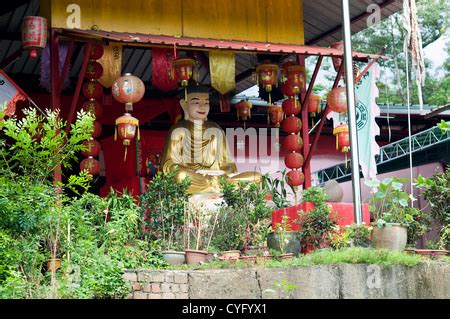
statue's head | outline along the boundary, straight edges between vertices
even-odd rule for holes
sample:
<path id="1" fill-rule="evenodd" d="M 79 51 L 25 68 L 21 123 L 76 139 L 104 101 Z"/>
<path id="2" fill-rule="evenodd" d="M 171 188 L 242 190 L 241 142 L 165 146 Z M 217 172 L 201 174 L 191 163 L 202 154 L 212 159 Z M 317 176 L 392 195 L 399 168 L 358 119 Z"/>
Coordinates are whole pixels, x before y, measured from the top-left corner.
<path id="1" fill-rule="evenodd" d="M 180 104 L 184 112 L 185 118 L 186 120 L 195 121 L 206 121 L 210 109 L 209 100 L 209 88 L 205 86 L 199 85 L 191 85 L 187 87 L 187 97 L 185 101 L 184 95 L 180 100 Z"/>

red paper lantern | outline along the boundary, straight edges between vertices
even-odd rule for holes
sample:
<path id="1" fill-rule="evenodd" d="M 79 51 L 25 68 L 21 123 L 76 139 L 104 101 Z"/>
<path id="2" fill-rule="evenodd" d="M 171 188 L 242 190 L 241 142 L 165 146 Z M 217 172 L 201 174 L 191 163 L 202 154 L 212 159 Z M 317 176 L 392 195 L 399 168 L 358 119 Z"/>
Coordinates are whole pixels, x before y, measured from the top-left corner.
<path id="1" fill-rule="evenodd" d="M 350 145 L 349 129 L 347 124 L 342 124 L 333 129 L 333 133 L 336 137 L 336 149 L 339 150 L 339 148 L 342 152 L 346 153 L 349 151 Z"/>
<path id="2" fill-rule="evenodd" d="M 252 103 L 246 100 L 244 100 L 236 104 L 237 116 L 238 120 L 241 119 L 245 121 L 249 118 L 251 118 L 251 113 Z"/>
<path id="3" fill-rule="evenodd" d="M 301 107 L 300 102 L 298 99 L 294 98 L 288 98 L 283 101 L 282 106 L 284 113 L 289 116 L 290 115 L 294 115 L 298 114 L 301 110 Z"/>
<path id="4" fill-rule="evenodd" d="M 38 54 L 36 49 L 41 49 L 45 48 L 47 40 L 47 21 L 45 18 L 37 16 L 25 16 L 22 21 L 22 40 L 23 48 L 27 50 L 31 50 L 29 54 L 30 58 L 36 58 Z"/>
<path id="5" fill-rule="evenodd" d="M 91 49 L 89 53 L 89 60 L 96 60 L 100 59 L 103 55 L 104 53 L 104 49 L 102 44 L 97 43 L 93 43 L 91 47 Z M 86 45 L 84 51 L 86 54 Z"/>
<path id="6" fill-rule="evenodd" d="M 340 57 L 334 57 L 333 55 L 332 59 L 333 65 L 336 72 L 338 72 L 340 65 L 342 62 L 342 58 Z M 342 40 L 332 44 L 330 47 L 338 50 L 343 51 L 344 48 Z M 342 53 L 343 55 L 343 52 Z"/>
<path id="7" fill-rule="evenodd" d="M 268 107 L 268 111 L 270 118 L 271 122 L 277 127 L 280 127 L 280 123 L 282 122 L 284 118 L 284 114 L 281 106 L 276 105 L 272 105 Z"/>
<path id="8" fill-rule="evenodd" d="M 288 172 L 286 176 L 286 181 L 288 184 L 289 185 L 293 187 L 297 187 L 303 184 L 304 180 L 304 175 L 301 171 L 297 170 L 293 170 L 289 172 Z"/>
<path id="9" fill-rule="evenodd" d="M 138 140 L 140 139 L 140 135 L 138 125 L 139 127 L 139 120 L 133 117 L 129 113 L 125 113 L 124 115 L 116 119 L 115 124 L 116 122 L 115 139 L 116 141 L 118 136 L 123 141 L 123 145 L 126 145 L 125 152 L 124 161 L 126 160 L 127 152 L 127 146 L 129 146 L 136 135 L 136 129 L 137 133 Z"/>
<path id="10" fill-rule="evenodd" d="M 95 80 L 99 79 L 102 75 L 103 73 L 103 69 L 102 65 L 98 62 L 94 60 L 92 60 L 88 62 L 87 67 L 85 74 L 85 76 L 87 79 L 91 79 Z"/>
<path id="11" fill-rule="evenodd" d="M 327 98 L 327 103 L 331 111 L 337 112 L 340 113 L 347 112 L 347 107 L 346 88 L 344 87 L 336 87 L 329 92 Z"/>
<path id="12" fill-rule="evenodd" d="M 277 79 L 278 65 L 269 63 L 262 63 L 264 64 L 260 64 L 256 67 L 256 71 L 258 75 L 259 81 L 264 88 L 265 88 L 267 92 L 271 92 L 273 86 L 277 84 Z"/>
<path id="13" fill-rule="evenodd" d="M 281 65 L 281 82 L 284 83 L 285 83 L 287 79 L 287 75 L 288 71 L 286 70 L 291 66 L 296 64 L 290 60 L 285 62 Z"/>
<path id="14" fill-rule="evenodd" d="M 300 135 L 296 134 L 291 134 L 285 137 L 283 144 L 283 148 L 288 152 L 296 152 L 300 151 L 303 145 L 303 141 Z"/>
<path id="15" fill-rule="evenodd" d="M 172 61 L 172 64 L 171 77 L 179 82 L 181 82 L 181 86 L 185 86 L 184 87 L 188 86 L 189 81 L 193 76 L 194 70 L 195 60 L 188 58 L 179 58 Z"/>
<path id="16" fill-rule="evenodd" d="M 102 114 L 102 105 L 97 101 L 93 99 L 90 99 L 83 104 L 82 109 L 86 112 L 90 113 L 96 117 L 94 118 L 100 118 Z"/>
<path id="17" fill-rule="evenodd" d="M 86 98 L 90 99 L 94 99 L 99 98 L 102 96 L 103 92 L 103 87 L 100 83 L 95 80 L 90 80 L 83 85 L 83 94 Z"/>
<path id="18" fill-rule="evenodd" d="M 99 142 L 93 139 L 92 139 L 85 141 L 81 144 L 86 147 L 88 148 L 86 150 L 81 152 L 83 156 L 87 156 L 86 157 L 90 156 L 94 157 L 98 156 L 101 150 L 101 146 Z"/>
<path id="19" fill-rule="evenodd" d="M 319 96 L 315 94 L 311 93 L 307 101 L 306 100 L 306 105 L 309 113 L 313 113 L 313 116 L 315 116 L 315 113 L 319 112 L 320 106 L 320 96 Z"/>
<path id="20" fill-rule="evenodd" d="M 292 65 L 287 68 L 287 83 L 292 87 L 292 91 L 296 94 L 300 93 L 301 90 L 305 84 L 305 67 L 297 65 Z"/>
<path id="21" fill-rule="evenodd" d="M 285 157 L 285 164 L 287 168 L 293 169 L 297 169 L 303 166 L 304 162 L 304 158 L 303 157 L 300 153 L 294 152 L 290 153 Z"/>
<path id="22" fill-rule="evenodd" d="M 102 131 L 102 127 L 100 122 L 95 120 L 93 123 L 94 130 L 93 131 L 92 136 L 93 138 L 97 138 L 101 135 Z"/>
<path id="23" fill-rule="evenodd" d="M 112 86 L 112 95 L 118 102 L 125 103 L 126 109 L 127 112 L 133 110 L 133 103 L 137 103 L 143 98 L 145 91 L 145 86 L 141 79 L 128 73 L 127 73 L 115 81 Z"/>
<path id="24" fill-rule="evenodd" d="M 289 116 L 283 121 L 282 126 L 284 131 L 290 134 L 295 134 L 299 133 L 302 127 L 302 124 L 301 119 L 295 116 Z"/>
<path id="25" fill-rule="evenodd" d="M 88 171 L 89 174 L 94 175 L 98 175 L 100 171 L 100 165 L 99 161 L 95 159 L 91 156 L 90 156 L 87 158 L 82 160 L 80 164 L 80 170 L 84 170 Z"/>
<path id="26" fill-rule="evenodd" d="M 287 81 L 281 85 L 281 90 L 284 96 L 291 97 L 296 95 L 296 94 L 292 85 Z"/>

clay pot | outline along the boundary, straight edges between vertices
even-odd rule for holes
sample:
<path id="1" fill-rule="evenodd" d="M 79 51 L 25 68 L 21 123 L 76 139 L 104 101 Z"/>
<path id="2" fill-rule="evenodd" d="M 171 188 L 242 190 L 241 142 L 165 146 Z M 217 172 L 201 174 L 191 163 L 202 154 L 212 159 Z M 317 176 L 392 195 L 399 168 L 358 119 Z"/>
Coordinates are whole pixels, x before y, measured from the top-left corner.
<path id="1" fill-rule="evenodd" d="M 286 235 L 287 243 L 285 243 L 285 252 L 288 253 L 292 253 L 292 254 L 297 256 L 300 254 L 301 250 L 301 244 L 300 239 L 298 235 L 298 232 L 287 232 Z M 281 251 L 280 247 L 279 236 L 276 232 L 272 232 L 268 234 L 267 239 L 267 244 L 269 248 L 279 251 Z"/>
<path id="2" fill-rule="evenodd" d="M 293 259 L 294 255 L 293 253 L 285 253 L 287 254 L 283 254 L 279 257 L 283 260 L 289 260 Z"/>
<path id="3" fill-rule="evenodd" d="M 420 249 L 415 249 L 414 252 L 422 256 L 424 256 L 430 258 L 442 259 L 445 255 L 446 257 L 447 251 L 445 250 L 438 250 Z"/>
<path id="4" fill-rule="evenodd" d="M 381 228 L 378 227 L 376 223 L 372 223 L 373 229 L 371 236 L 372 245 L 376 248 L 383 248 L 391 250 L 402 251 L 405 249 L 407 241 L 407 228 L 397 223 L 388 223 Z"/>
<path id="5" fill-rule="evenodd" d="M 207 251 L 197 250 L 186 249 L 185 252 L 185 259 L 187 264 L 189 265 L 193 265 L 202 263 L 206 262 L 208 257 L 208 253 Z"/>
<path id="6" fill-rule="evenodd" d="M 173 266 L 181 265 L 185 263 L 185 252 L 175 251 L 164 251 L 162 252 L 164 260 Z"/>
<path id="7" fill-rule="evenodd" d="M 243 256 L 239 257 L 239 260 L 247 263 L 252 264 L 256 263 L 257 257 L 258 256 Z"/>
<path id="8" fill-rule="evenodd" d="M 221 252 L 221 256 L 227 259 L 238 259 L 240 256 L 240 251 L 238 250 L 228 250 L 230 251 L 225 251 Z"/>
<path id="9" fill-rule="evenodd" d="M 47 261 L 47 271 L 50 272 L 58 270 L 61 266 L 61 259 L 57 258 L 53 258 Z"/>

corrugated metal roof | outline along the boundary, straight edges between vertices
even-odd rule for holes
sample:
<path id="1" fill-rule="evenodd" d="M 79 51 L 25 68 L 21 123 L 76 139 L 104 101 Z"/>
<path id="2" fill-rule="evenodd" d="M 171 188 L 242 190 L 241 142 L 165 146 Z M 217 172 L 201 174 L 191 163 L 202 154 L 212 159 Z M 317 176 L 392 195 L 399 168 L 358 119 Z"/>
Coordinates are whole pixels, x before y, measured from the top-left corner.
<path id="1" fill-rule="evenodd" d="M 340 0 L 303 0 L 304 13 L 305 43 L 322 46 L 326 46 L 342 38 L 338 29 L 341 24 L 341 17 Z M 146 82 L 151 81 L 151 50 L 146 48 L 140 48 L 129 46 L 124 46 L 122 71 L 132 73 L 141 78 Z M 27 15 L 38 15 L 40 0 L 32 0 L 27 3 L 18 7 L 14 10 L 0 16 L 0 32 L 15 34 L 19 33 L 22 18 Z M 254 67 L 257 63 L 256 55 L 252 52 L 236 53 L 236 75 L 248 73 L 248 77 L 243 77 L 237 85 L 237 92 L 240 92 L 254 85 L 254 81 L 247 70 Z M 4 70 L 10 74 L 39 75 L 40 71 L 40 59 L 30 59 L 27 53 L 23 52 L 21 57 Z M 17 50 L 21 45 L 21 40 L 0 39 L 0 63 Z M 366 12 L 368 5 L 373 4 L 374 0 L 354 0 L 349 2 L 352 19 L 357 18 Z M 71 65 L 70 76 L 75 78 L 80 70 L 82 59 L 81 44 L 77 43 L 74 52 Z M 402 5 L 400 0 L 378 1 L 382 7 L 381 14 L 385 17 L 401 9 Z M 289 51 L 289 46 L 271 45 L 265 48 L 266 44 L 262 43 L 257 45 L 256 49 L 263 50 L 271 48 L 272 52 L 280 51 Z M 196 44 L 202 46 L 222 47 L 217 40 L 193 40 L 201 43 Z M 352 24 L 352 31 L 356 32 L 367 27 L 364 18 Z M 209 72 L 205 66 L 200 71 L 200 77 L 206 85 L 210 83 Z M 244 51 L 248 50 L 242 42 L 233 41 L 232 45 L 240 46 Z M 309 53 L 319 52 L 332 54 L 332 51 L 328 51 L 323 48 Z M 178 42 L 182 40 L 177 38 Z M 329 33 L 334 30 L 334 33 Z"/>

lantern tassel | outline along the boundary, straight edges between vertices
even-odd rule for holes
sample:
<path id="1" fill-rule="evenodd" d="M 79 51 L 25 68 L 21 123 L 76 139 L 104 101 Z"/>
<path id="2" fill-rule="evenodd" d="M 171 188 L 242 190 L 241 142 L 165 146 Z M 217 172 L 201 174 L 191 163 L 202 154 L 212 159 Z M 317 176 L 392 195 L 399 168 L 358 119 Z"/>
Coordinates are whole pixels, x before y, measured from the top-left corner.
<path id="1" fill-rule="evenodd" d="M 117 126 L 115 126 L 115 130 L 114 141 L 118 140 L 117 139 Z"/>
<path id="2" fill-rule="evenodd" d="M 185 100 L 187 103 L 187 89 L 186 85 L 184 89 L 185 93 Z"/>
<path id="3" fill-rule="evenodd" d="M 137 130 L 137 136 L 139 142 L 140 139 L 140 130 L 138 125 Z"/>
<path id="4" fill-rule="evenodd" d="M 349 168 L 348 167 L 347 157 L 347 153 L 345 153 L 345 169 Z"/>
<path id="5" fill-rule="evenodd" d="M 270 124 L 270 120 L 269 109 L 267 111 L 267 123 Z"/>
<path id="6" fill-rule="evenodd" d="M 126 161 L 127 157 L 127 147 L 125 147 L 124 158 L 124 163 Z"/>
<path id="7" fill-rule="evenodd" d="M 271 99 L 271 92 L 269 92 L 269 105 L 271 105 L 272 104 Z"/>
<path id="8" fill-rule="evenodd" d="M 336 134 L 336 150 L 340 149 L 339 148 L 338 141 L 338 134 Z"/>

